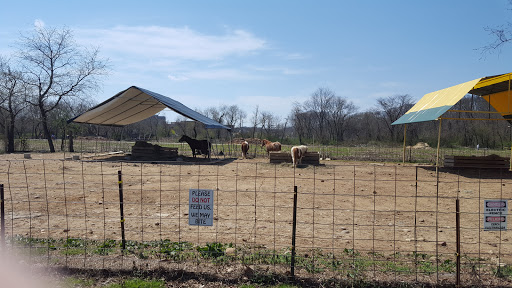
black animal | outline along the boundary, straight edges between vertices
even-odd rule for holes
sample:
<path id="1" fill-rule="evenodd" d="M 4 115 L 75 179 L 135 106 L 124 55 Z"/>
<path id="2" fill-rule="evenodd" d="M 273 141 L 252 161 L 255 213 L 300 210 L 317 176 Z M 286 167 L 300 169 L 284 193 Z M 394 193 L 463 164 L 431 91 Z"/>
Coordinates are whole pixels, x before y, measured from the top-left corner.
<path id="1" fill-rule="evenodd" d="M 207 155 L 210 159 L 211 143 L 206 140 L 197 140 L 189 137 L 185 135 L 184 135 L 177 141 L 182 142 L 187 142 L 191 149 L 193 154 L 193 157 L 196 158 L 196 154 L 200 154 Z"/>

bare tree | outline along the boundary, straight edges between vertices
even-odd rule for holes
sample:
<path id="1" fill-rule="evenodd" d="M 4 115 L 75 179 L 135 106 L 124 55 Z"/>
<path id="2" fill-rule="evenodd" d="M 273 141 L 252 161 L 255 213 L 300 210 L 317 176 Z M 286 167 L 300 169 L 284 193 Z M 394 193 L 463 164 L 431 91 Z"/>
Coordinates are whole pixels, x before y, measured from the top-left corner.
<path id="1" fill-rule="evenodd" d="M 280 120 L 279 117 L 274 114 L 270 112 L 264 111 L 263 110 L 260 114 L 259 123 L 261 125 L 260 134 L 260 138 L 266 137 L 267 138 L 273 138 L 273 133 L 275 129 L 279 123 Z M 264 136 L 263 134 L 264 131 Z"/>
<path id="2" fill-rule="evenodd" d="M 252 132 L 252 138 L 256 137 L 255 136 L 258 123 L 259 119 L 259 107 L 257 104 L 254 111 L 253 110 L 252 118 L 251 120 L 253 129 Z"/>
<path id="3" fill-rule="evenodd" d="M 236 105 L 231 105 L 229 106 L 222 106 L 221 110 L 224 111 L 225 119 L 226 119 L 226 123 L 229 127 L 234 128 L 240 120 L 242 114 L 246 114 Z"/>
<path id="4" fill-rule="evenodd" d="M 346 99 L 339 97 L 335 97 L 333 101 L 332 109 L 329 116 L 328 120 L 330 133 L 331 137 L 338 143 L 344 141 L 344 135 L 346 127 L 349 117 L 355 113 L 357 109 L 354 104 Z"/>
<path id="5" fill-rule="evenodd" d="M 100 76 L 106 74 L 107 68 L 107 60 L 100 59 L 98 47 L 90 50 L 79 46 L 74 42 L 72 32 L 67 29 L 60 30 L 52 28 L 36 27 L 34 31 L 28 35 L 22 35 L 18 46 L 18 54 L 20 62 L 20 68 L 24 76 L 24 81 L 34 93 L 26 102 L 38 108 L 43 130 L 51 152 L 55 152 L 48 121 L 49 113 L 57 107 L 65 97 L 83 97 L 88 93 L 95 91 L 99 86 Z"/>
<path id="6" fill-rule="evenodd" d="M 292 124 L 297 135 L 299 140 L 299 144 L 303 144 L 304 139 L 310 136 L 309 135 L 311 125 L 311 121 L 312 117 L 310 117 L 309 112 L 305 112 L 303 108 L 301 103 L 295 102 L 293 105 L 291 114 L 290 118 L 292 119 Z"/>
<path id="7" fill-rule="evenodd" d="M 327 141 L 328 137 L 327 129 L 326 128 L 328 124 L 329 113 L 331 110 L 334 100 L 336 96 L 334 92 L 328 88 L 324 88 L 320 87 L 311 96 L 310 100 L 305 102 L 304 106 L 309 108 L 313 115 L 316 123 L 317 128 L 315 131 L 316 136 L 319 141 L 323 142 Z"/>
<path id="8" fill-rule="evenodd" d="M 15 152 L 14 142 L 16 122 L 18 115 L 26 108 L 25 99 L 27 92 L 27 86 L 23 83 L 22 74 L 17 71 L 13 71 L 5 59 L 0 58 L 0 114 L 4 121 L 1 121 L 0 125 L 4 130 L 7 138 L 6 149 L 7 154 Z"/>
<path id="9" fill-rule="evenodd" d="M 382 116 L 382 118 L 389 133 L 391 141 L 398 141 L 398 136 L 400 127 L 390 125 L 395 121 L 403 115 L 413 106 L 412 97 L 406 93 L 402 95 L 397 95 L 386 97 L 382 97 L 377 99 L 378 108 Z"/>
<path id="10" fill-rule="evenodd" d="M 328 88 L 318 88 L 304 104 L 294 103 L 292 110 L 291 117 L 295 131 L 299 138 L 299 142 L 301 143 L 308 138 L 326 143 L 331 140 L 343 142 L 348 118 L 358 110 L 351 102 L 346 99 L 336 95 L 336 93 Z"/>

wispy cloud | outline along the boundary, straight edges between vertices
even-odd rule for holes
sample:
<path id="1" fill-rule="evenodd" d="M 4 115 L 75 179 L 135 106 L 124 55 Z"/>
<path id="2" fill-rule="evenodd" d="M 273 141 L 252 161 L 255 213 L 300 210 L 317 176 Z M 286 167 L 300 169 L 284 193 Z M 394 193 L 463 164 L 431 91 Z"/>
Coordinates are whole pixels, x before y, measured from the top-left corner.
<path id="1" fill-rule="evenodd" d="M 205 69 L 191 70 L 187 72 L 179 73 L 173 75 L 169 75 L 168 78 L 173 81 L 199 80 L 247 80 L 261 78 L 260 76 L 250 73 L 240 69 L 231 69 L 228 68 L 224 69 Z"/>
<path id="2" fill-rule="evenodd" d="M 117 26 L 109 29 L 84 29 L 76 30 L 77 41 L 85 45 L 99 46 L 102 54 L 111 59 L 117 69 L 128 69 L 134 73 L 148 73 L 155 72 L 171 81 L 184 81 L 198 79 L 243 79 L 258 78 L 258 75 L 251 75 L 251 72 L 258 72 L 246 67 L 234 64 L 239 60 L 268 50 L 267 41 L 244 30 L 227 30 L 220 34 L 205 34 L 186 27 L 179 28 L 155 26 Z"/>
<path id="3" fill-rule="evenodd" d="M 184 76 L 180 75 L 168 75 L 168 78 L 173 81 L 177 81 L 177 82 L 189 80 L 189 77 Z"/>
<path id="4" fill-rule="evenodd" d="M 45 22 L 43 20 L 37 19 L 34 22 L 34 27 L 39 28 L 43 28 L 45 26 Z"/>
<path id="5" fill-rule="evenodd" d="M 310 74 L 314 72 L 311 70 L 298 69 L 294 69 L 286 67 L 278 67 L 274 66 L 264 67 L 254 67 L 255 66 L 251 67 L 251 69 L 256 71 L 269 72 L 274 72 L 279 74 L 288 75 L 297 75 Z"/>
<path id="6" fill-rule="evenodd" d="M 301 60 L 310 57 L 300 53 L 289 53 L 291 54 L 287 54 L 283 57 L 287 60 Z"/>
<path id="7" fill-rule="evenodd" d="M 187 27 L 179 28 L 152 26 L 118 26 L 110 29 L 84 29 L 77 31 L 80 40 L 86 43 L 99 45 L 105 51 L 109 53 L 148 58 L 177 58 L 183 60 L 218 60 L 230 56 L 243 55 L 257 52 L 264 49 L 266 44 L 265 40 L 261 39 L 246 31 L 242 30 L 236 30 L 228 31 L 221 35 L 207 35 L 193 30 Z"/>

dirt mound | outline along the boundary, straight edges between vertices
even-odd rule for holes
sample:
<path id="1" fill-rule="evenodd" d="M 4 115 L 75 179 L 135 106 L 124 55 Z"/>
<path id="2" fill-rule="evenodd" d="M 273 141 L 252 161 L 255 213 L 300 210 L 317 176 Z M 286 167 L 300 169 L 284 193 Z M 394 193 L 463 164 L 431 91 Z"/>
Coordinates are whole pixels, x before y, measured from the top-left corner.
<path id="1" fill-rule="evenodd" d="M 411 147 L 411 148 L 416 149 L 431 149 L 431 148 L 428 143 L 422 142 L 418 142 L 417 144 Z"/>

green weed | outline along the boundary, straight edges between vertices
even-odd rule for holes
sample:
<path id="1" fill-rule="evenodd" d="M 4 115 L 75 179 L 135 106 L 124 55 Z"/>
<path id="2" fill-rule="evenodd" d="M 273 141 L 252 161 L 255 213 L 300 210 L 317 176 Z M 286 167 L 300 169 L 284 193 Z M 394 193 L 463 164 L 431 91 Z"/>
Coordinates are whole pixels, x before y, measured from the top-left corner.
<path id="1" fill-rule="evenodd" d="M 134 279 L 129 279 L 131 280 L 126 280 L 124 281 L 120 284 L 112 284 L 105 287 L 112 288 L 161 288 L 165 287 L 165 282 L 162 280 L 154 280 Z"/>

